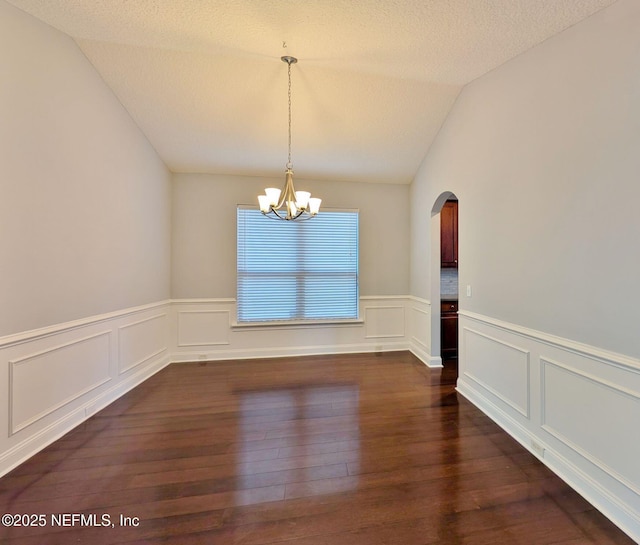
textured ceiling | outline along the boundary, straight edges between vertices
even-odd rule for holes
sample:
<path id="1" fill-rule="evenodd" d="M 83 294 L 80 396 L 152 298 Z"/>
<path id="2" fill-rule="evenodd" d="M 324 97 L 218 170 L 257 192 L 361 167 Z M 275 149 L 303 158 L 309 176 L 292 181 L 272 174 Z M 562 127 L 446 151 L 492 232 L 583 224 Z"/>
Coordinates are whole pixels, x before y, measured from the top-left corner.
<path id="1" fill-rule="evenodd" d="M 293 163 L 297 178 L 409 183 L 463 85 L 606 6 L 616 0 L 322 0 L 312 1 L 267 0 L 9 0 L 12 4 L 72 36 L 145 133 L 169 168 L 176 172 L 202 172 L 268 176 L 282 174 L 287 157 L 287 68 L 279 56 L 294 55 L 300 62 L 292 67 L 293 107 Z"/>

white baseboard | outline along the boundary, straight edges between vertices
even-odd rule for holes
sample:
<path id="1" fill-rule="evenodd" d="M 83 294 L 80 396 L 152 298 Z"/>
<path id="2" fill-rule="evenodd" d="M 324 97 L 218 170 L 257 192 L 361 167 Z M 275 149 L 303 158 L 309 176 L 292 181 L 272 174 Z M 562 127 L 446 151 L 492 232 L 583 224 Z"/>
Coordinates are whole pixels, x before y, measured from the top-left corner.
<path id="1" fill-rule="evenodd" d="M 241 327 L 234 323 L 236 314 L 235 299 L 217 299 L 177 300 L 173 302 L 173 321 L 171 353 L 175 361 L 201 361 L 210 360 L 266 358 L 345 353 L 409 350 L 409 332 L 411 328 L 410 296 L 369 296 L 360 298 L 360 320 L 345 322 L 340 321 L 297 324 L 277 323 Z"/>
<path id="2" fill-rule="evenodd" d="M 407 344 L 403 342 L 385 343 L 374 346 L 368 343 L 327 346 L 323 345 L 315 346 L 281 347 L 266 349 L 229 349 L 199 352 L 196 354 L 190 351 L 175 352 L 172 358 L 173 362 L 192 362 L 213 361 L 273 358 L 340 354 L 390 352 L 408 350 Z"/>
<path id="3" fill-rule="evenodd" d="M 640 536 L 637 531 L 640 526 L 640 518 L 626 506 L 620 502 L 597 482 L 565 458 L 551 448 L 538 437 L 532 435 L 500 409 L 491 403 L 478 391 L 460 379 L 456 390 L 464 397 L 489 417 L 520 444 L 601 512 L 636 542 L 640 542 Z"/>
<path id="4" fill-rule="evenodd" d="M 238 330 L 231 327 L 235 301 L 230 299 L 164 301 L 0 339 L 0 364 L 5 362 L 13 374 L 0 375 L 0 389 L 11 393 L 6 403 L 0 405 L 0 475 L 4 474 L 172 362 L 192 362 L 334 354 L 410 351 L 429 368 L 442 368 L 442 358 L 430 355 L 430 302 L 404 297 L 363 297 L 362 306 L 371 321 L 347 326 L 325 324 L 318 327 Z M 633 416 L 640 410 L 640 361 L 482 316 L 462 311 L 460 315 L 459 372 L 458 391 L 627 533 L 640 543 L 640 477 L 636 463 L 618 463 L 617 452 L 640 452 L 640 439 L 635 432 Z M 70 374 L 83 369 L 87 360 L 98 366 L 95 371 L 79 378 L 75 387 L 50 391 L 47 373 Z M 582 415 L 574 406 L 597 406 L 588 435 L 580 431 L 585 426 L 574 425 Z M 576 399 L 574 405 L 563 405 L 565 389 Z M 50 397 L 43 402 L 31 393 L 39 389 Z M 68 365 L 68 355 L 79 361 Z"/>
<path id="5" fill-rule="evenodd" d="M 88 318 L 6 337 L 0 339 L 0 365 L 6 365 L 10 372 L 0 375 L 0 389 L 9 393 L 0 406 L 0 476 L 6 473 L 163 368 L 171 362 L 171 355 L 168 349 L 170 301 L 157 303 Z"/>
<path id="6" fill-rule="evenodd" d="M 442 358 L 435 356 L 431 356 L 426 350 L 416 343 L 415 342 L 410 345 L 409 349 L 411 353 L 424 363 L 427 367 L 432 368 L 442 368 L 443 366 Z"/>
<path id="7" fill-rule="evenodd" d="M 640 493 L 637 461 L 640 450 L 640 438 L 635 431 L 640 404 L 640 364 L 631 358 L 474 314 L 460 312 L 460 343 L 458 391 L 634 540 L 640 543 Z"/>
<path id="8" fill-rule="evenodd" d="M 39 431 L 25 439 L 0 455 L 0 476 L 4 475 L 64 435 L 138 385 L 171 363 L 169 355 L 150 363 L 136 373 L 96 396 L 85 401 L 82 405 L 71 411 Z"/>

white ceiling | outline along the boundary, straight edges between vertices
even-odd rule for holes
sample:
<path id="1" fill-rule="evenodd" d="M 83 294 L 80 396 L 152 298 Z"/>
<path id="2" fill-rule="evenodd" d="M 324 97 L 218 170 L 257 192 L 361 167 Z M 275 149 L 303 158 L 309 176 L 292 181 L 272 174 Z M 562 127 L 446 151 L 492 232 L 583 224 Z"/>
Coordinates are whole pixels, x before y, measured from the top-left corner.
<path id="1" fill-rule="evenodd" d="M 409 183 L 463 85 L 617 0 L 68 0 L 9 0 L 12 4 L 72 36 L 144 132 L 170 169 L 175 172 L 198 172 L 269 176 L 282 174 L 287 158 L 287 65 L 279 60 L 282 55 L 295 55 L 300 62 L 292 67 L 293 117 L 293 163 L 297 178 Z"/>

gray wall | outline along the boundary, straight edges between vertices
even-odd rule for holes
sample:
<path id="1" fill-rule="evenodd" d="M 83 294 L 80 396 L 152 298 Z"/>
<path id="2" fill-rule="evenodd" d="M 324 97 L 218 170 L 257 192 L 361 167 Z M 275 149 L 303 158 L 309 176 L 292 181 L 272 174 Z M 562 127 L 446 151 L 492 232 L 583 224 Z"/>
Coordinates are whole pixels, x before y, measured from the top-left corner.
<path id="1" fill-rule="evenodd" d="M 412 247 L 411 294 L 426 298 L 431 297 L 429 236 L 431 208 L 443 191 L 453 191 L 459 199 L 460 284 L 472 286 L 472 298 L 460 297 L 460 308 L 630 356 L 640 357 L 640 296 L 636 287 L 640 266 L 640 254 L 638 250 L 640 186 L 640 36 L 637 26 L 640 15 L 640 2 L 623 0 L 536 47 L 465 87 L 412 185 Z"/>
<path id="2" fill-rule="evenodd" d="M 0 252 L 1 259 L 0 302 L 0 336 L 169 298 L 170 249 L 170 174 L 144 136 L 71 39 L 0 0 L 0 64 L 3 73 L 0 88 Z"/>
<path id="3" fill-rule="evenodd" d="M 172 298 L 234 298 L 236 293 L 236 204 L 254 204 L 257 208 L 257 195 L 263 193 L 266 186 L 283 187 L 284 178 L 272 179 L 216 175 L 178 174 L 173 176 Z M 360 295 L 407 295 L 409 288 L 409 185 L 367 184 L 348 182 L 323 182 L 300 180 L 295 178 L 296 190 L 310 190 L 313 195 L 323 199 L 322 207 L 343 208 L 356 208 L 360 210 Z"/>

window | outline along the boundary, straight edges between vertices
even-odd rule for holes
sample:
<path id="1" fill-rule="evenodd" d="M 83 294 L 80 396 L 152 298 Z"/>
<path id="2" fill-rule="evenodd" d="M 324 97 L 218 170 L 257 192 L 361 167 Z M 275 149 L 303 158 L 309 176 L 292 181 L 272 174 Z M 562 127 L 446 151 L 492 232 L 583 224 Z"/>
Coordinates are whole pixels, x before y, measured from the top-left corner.
<path id="1" fill-rule="evenodd" d="M 266 217 L 257 209 L 238 207 L 237 214 L 237 310 L 239 323 L 347 319 L 356 319 L 358 315 L 358 211 L 323 211 L 313 219 L 300 222 L 275 221 Z"/>

